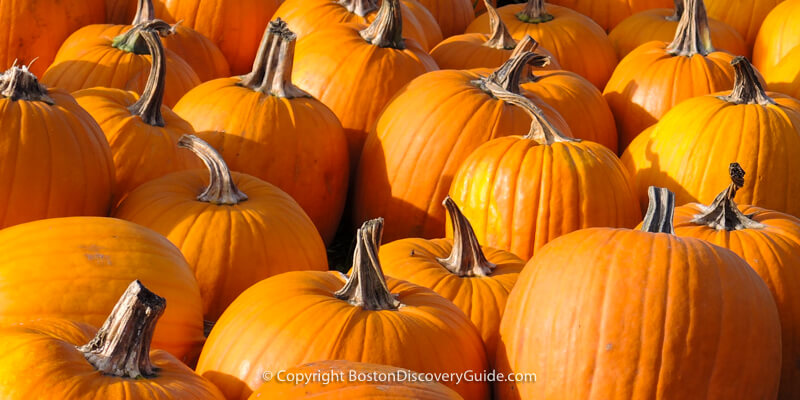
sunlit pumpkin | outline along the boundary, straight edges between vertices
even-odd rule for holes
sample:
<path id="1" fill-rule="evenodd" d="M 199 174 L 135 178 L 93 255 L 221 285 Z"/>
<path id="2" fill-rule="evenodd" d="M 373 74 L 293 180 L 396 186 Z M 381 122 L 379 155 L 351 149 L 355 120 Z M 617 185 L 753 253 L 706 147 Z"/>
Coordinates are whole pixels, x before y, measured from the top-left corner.
<path id="1" fill-rule="evenodd" d="M 649 9 L 666 8 L 670 6 L 670 0 L 550 0 L 554 4 L 570 8 L 586 15 L 596 22 L 607 31 L 614 29 L 621 21 L 630 16 Z"/>

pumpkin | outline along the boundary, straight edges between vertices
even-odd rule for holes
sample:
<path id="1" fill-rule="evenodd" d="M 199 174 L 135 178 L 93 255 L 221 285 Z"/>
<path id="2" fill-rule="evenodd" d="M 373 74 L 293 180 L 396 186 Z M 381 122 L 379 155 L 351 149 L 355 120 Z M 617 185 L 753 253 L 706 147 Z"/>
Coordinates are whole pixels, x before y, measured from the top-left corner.
<path id="1" fill-rule="evenodd" d="M 511 4 L 499 8 L 498 13 L 513 37 L 517 39 L 530 35 L 544 47 L 552 52 L 564 69 L 574 72 L 587 79 L 602 90 L 617 64 L 617 59 L 612 44 L 601 27 L 587 17 L 570 9 L 550 4 L 545 4 L 543 0 L 528 0 L 527 4 Z M 468 27 L 467 32 L 489 32 L 489 16 L 485 14 L 476 18 Z"/>
<path id="2" fill-rule="evenodd" d="M 165 299 L 150 291 L 137 280 L 128 286 L 99 330 L 89 325 L 65 320 L 39 320 L 0 330 L 0 396 L 7 400 L 55 398 L 82 400 L 132 400 L 145 398 L 157 400 L 188 399 L 225 399 L 218 389 L 167 352 L 150 349 L 155 328 L 166 307 Z"/>
<path id="3" fill-rule="evenodd" d="M 401 239 L 382 246 L 379 255 L 384 272 L 390 276 L 432 289 L 445 298 L 451 301 L 464 312 L 478 329 L 485 345 L 488 359 L 491 364 L 495 358 L 495 351 L 500 322 L 508 294 L 511 290 L 524 264 L 523 260 L 508 252 L 480 245 L 469 221 L 450 197 L 446 197 L 443 203 L 449 214 L 452 228 L 452 239 L 437 239 L 429 240 L 418 238 Z"/>
<path id="4" fill-rule="evenodd" d="M 166 23 L 158 23 L 140 33 L 146 42 L 153 61 L 147 83 L 141 97 L 135 93 L 121 89 L 101 88 L 85 89 L 75 92 L 76 100 L 101 126 L 110 145 L 116 173 L 114 184 L 114 206 L 130 192 L 143 183 L 177 170 L 199 166 L 183 152 L 178 151 L 176 144 L 181 135 L 193 132 L 192 126 L 161 104 L 165 88 L 166 62 L 158 31 L 170 28 Z"/>
<path id="5" fill-rule="evenodd" d="M 106 12 L 105 23 L 110 24 L 126 24 L 133 19 L 137 13 L 137 3 L 142 0 L 137 0 L 137 2 L 130 0 L 105 0 L 105 8 Z"/>
<path id="6" fill-rule="evenodd" d="M 337 229 L 346 198 L 349 172 L 347 145 L 342 126 L 333 112 L 319 101 L 294 86 L 292 77 L 295 37 L 284 22 L 278 20 L 270 23 L 264 34 L 258 56 L 249 75 L 209 81 L 193 89 L 182 98 L 175 108 L 175 112 L 190 122 L 198 131 L 206 131 L 199 134 L 222 154 L 231 169 L 257 177 L 275 185 L 293 197 L 311 218 L 325 241 L 329 244 Z"/>
<path id="7" fill-rule="evenodd" d="M 774 399 L 777 395 L 781 358 L 781 335 L 777 309 L 766 285 L 744 260 L 731 251 L 696 238 L 678 237 L 671 233 L 674 198 L 652 188 L 653 195 L 642 230 L 595 228 L 580 230 L 561 237 L 546 246 L 526 265 L 510 295 L 500 329 L 498 371 L 504 374 L 546 370 L 547 384 L 520 382 L 496 382 L 495 396 L 504 399 L 565 398 L 596 399 L 626 398 L 633 399 L 669 398 L 674 399 Z"/>
<path id="8" fill-rule="evenodd" d="M 609 33 L 609 37 L 616 50 L 617 57 L 621 60 L 629 53 L 641 45 L 651 41 L 657 41 L 668 42 L 673 39 L 684 10 L 684 0 L 675 0 L 674 10 L 660 8 L 643 11 L 635 14 L 623 20 Z M 750 49 L 745 43 L 741 35 L 733 28 L 721 21 L 708 17 L 708 28 L 710 37 L 716 48 L 733 54 L 749 57 Z"/>
<path id="9" fill-rule="evenodd" d="M 382 215 L 389 223 L 385 234 L 388 241 L 411 237 L 435 238 L 444 236 L 445 214 L 440 204 L 446 196 L 455 172 L 472 151 L 488 140 L 501 136 L 525 133 L 530 126 L 530 118 L 523 110 L 495 97 L 498 91 L 510 91 L 523 94 L 519 84 L 530 61 L 540 65 L 548 59 L 528 51 L 522 51 L 495 71 L 485 69 L 471 70 L 443 70 L 426 74 L 412 81 L 385 108 L 367 139 L 359 166 L 353 198 L 353 224 Z M 569 127 L 558 112 L 538 98 L 537 103 L 560 130 L 569 132 Z M 521 41 L 519 46 L 525 46 L 527 41 Z"/>
<path id="10" fill-rule="evenodd" d="M 800 65 L 800 45 L 795 47 L 782 58 L 780 63 L 768 72 L 763 75 L 769 89 L 796 98 L 800 98 L 800 68 L 797 67 Z"/>
<path id="11" fill-rule="evenodd" d="M 85 25 L 100 23 L 104 20 L 105 10 L 104 0 L 71 1 L 55 0 L 28 0 L 4 2 L 0 6 L 0 21 L 4 27 L 0 36 L 0 43 L 3 43 L 2 51 L 3 57 L 0 61 L 2 68 L 18 64 L 28 66 L 33 74 L 40 76 L 51 65 L 62 42 L 77 29 Z"/>
<path id="12" fill-rule="evenodd" d="M 4 201 L 0 204 L 0 228 L 39 219 L 78 215 L 106 215 L 111 205 L 114 168 L 109 147 L 101 129 L 90 115 L 77 104 L 72 96 L 60 89 L 48 89 L 24 66 L 14 66 L 0 75 L 0 121 L 4 129 L 0 137 L 0 192 Z"/>
<path id="13" fill-rule="evenodd" d="M 616 68 L 603 93 L 616 119 L 619 138 L 619 148 L 623 151 L 639 133 L 656 122 L 677 104 L 687 99 L 732 88 L 734 80 L 734 71 L 730 64 L 734 56 L 726 52 L 716 51 L 710 42 L 708 21 L 702 0 L 684 0 L 685 9 L 672 42 L 649 42 L 637 48 L 626 56 Z"/>
<path id="14" fill-rule="evenodd" d="M 788 66 L 797 71 L 797 63 L 783 61 L 800 43 L 800 28 L 796 22 L 800 15 L 800 1 L 790 0 L 779 4 L 766 16 L 753 45 L 753 63 L 764 75 L 768 82 L 774 81 L 772 77 L 774 71 Z"/>
<path id="15" fill-rule="evenodd" d="M 323 243 L 312 222 L 295 201 L 275 186 L 249 175 L 231 173 L 220 154 L 196 136 L 183 136 L 177 144 L 190 150 L 207 164 L 209 177 L 204 179 L 202 170 L 178 172 L 142 185 L 123 202 L 115 213 L 115 217 L 131 221 L 150 228 L 163 235 L 179 248 L 191 267 L 199 284 L 205 321 L 216 321 L 225 309 L 239 294 L 252 285 L 272 275 L 295 270 L 316 270 L 327 271 L 327 257 Z"/>
<path id="16" fill-rule="evenodd" d="M 400 0 L 382 0 L 381 7 L 373 22 L 368 26 L 353 24 L 342 24 L 315 31 L 298 41 L 294 61 L 294 78 L 297 86 L 317 98 L 334 112 L 344 127 L 350 158 L 350 170 L 355 171 L 368 130 L 374 125 L 380 112 L 392 97 L 409 82 L 418 76 L 437 69 L 435 61 L 412 39 L 403 36 Z"/>
<path id="17" fill-rule="evenodd" d="M 290 368 L 283 373 L 284 377 L 271 379 L 254 392 L 248 399 L 291 400 L 313 399 L 317 400 L 358 399 L 428 400 L 462 400 L 461 396 L 451 389 L 439 383 L 414 378 L 425 376 L 412 371 L 384 365 L 338 360 L 314 362 Z M 281 380 L 292 376 L 313 377 L 308 381 L 289 383 Z"/>
<path id="18" fill-rule="evenodd" d="M 430 11 L 440 26 L 444 38 L 464 33 L 468 25 L 474 20 L 475 16 L 474 10 L 470 0 L 416 0 Z"/>
<path id="19" fill-rule="evenodd" d="M 367 26 L 375 20 L 381 0 L 286 0 L 275 13 L 275 17 L 284 20 L 301 39 L 309 34 L 319 30 L 329 28 L 338 23 L 359 23 Z M 441 30 L 432 15 L 425 9 L 412 9 L 417 0 L 402 0 L 400 4 L 404 37 L 415 39 L 426 52 L 442 40 Z"/>
<path id="20" fill-rule="evenodd" d="M 570 8 L 587 16 L 597 23 L 607 31 L 611 31 L 626 18 L 630 16 L 646 10 L 662 8 L 666 8 L 670 6 L 670 0 L 552 0 L 551 3 L 561 6 Z"/>
<path id="21" fill-rule="evenodd" d="M 259 282 L 240 295 L 222 315 L 208 337 L 196 370 L 217 385 L 228 399 L 245 399 L 262 384 L 265 374 L 276 374 L 295 365 L 320 360 L 343 360 L 390 365 L 423 373 L 460 373 L 484 370 L 487 366 L 483 345 L 476 329 L 460 309 L 431 290 L 400 280 L 384 277 L 378 257 L 378 250 L 383 222 L 379 219 L 368 221 L 357 231 L 353 267 L 349 278 L 338 272 L 303 271 L 280 274 Z M 489 387 L 485 381 L 474 380 L 457 385 L 454 381 L 443 382 L 466 399 L 489 399 Z"/>
<path id="22" fill-rule="evenodd" d="M 674 225 L 675 235 L 698 238 L 733 251 L 745 260 L 766 283 L 777 305 L 782 329 L 782 358 L 781 383 L 778 397 L 787 399 L 800 397 L 800 368 L 795 361 L 800 358 L 800 337 L 795 333 L 800 325 L 800 229 L 800 219 L 786 214 L 748 205 L 737 206 L 734 200 L 736 193 L 744 184 L 744 171 L 738 163 L 731 163 L 729 170 L 732 183 L 714 199 L 710 206 L 694 203 L 675 208 Z"/>
<path id="23" fill-rule="evenodd" d="M 472 0 L 473 6 L 474 11 L 476 16 L 487 12 L 488 7 L 486 5 L 488 1 L 489 6 L 493 7 L 497 7 L 497 0 Z"/>
<path id="24" fill-rule="evenodd" d="M 649 185 L 658 185 L 667 187 L 674 191 L 679 204 L 694 202 L 711 203 L 717 195 L 718 188 L 727 184 L 729 180 L 728 174 L 710 166 L 727 164 L 734 160 L 756 177 L 754 184 L 739 191 L 739 198 L 742 203 L 800 216 L 800 176 L 791 172 L 800 169 L 800 159 L 792 156 L 800 151 L 800 101 L 778 93 L 764 91 L 751 64 L 744 57 L 738 57 L 732 62 L 736 72 L 736 81 L 732 91 L 702 96 L 687 100 L 672 109 L 650 130 L 637 137 L 622 157 L 623 162 L 637 183 L 641 203 L 646 204 L 646 194 L 642 190 Z"/>
<path id="25" fill-rule="evenodd" d="M 708 12 L 710 17 L 720 20 L 737 30 L 744 39 L 747 45 L 752 48 L 762 23 L 773 8 L 785 0 L 760 0 L 740 1 L 718 0 L 707 0 Z"/>
<path id="26" fill-rule="evenodd" d="M 491 33 L 468 33 L 452 36 L 439 43 L 430 53 L 441 69 L 463 69 L 486 68 L 496 68 L 500 66 L 511 57 L 517 44 L 516 40 L 511 36 L 496 10 L 487 0 L 481 0 L 487 2 L 487 13 L 490 19 Z M 540 46 L 536 49 L 539 53 L 550 57 L 550 64 L 545 67 L 548 69 L 560 69 L 560 66 L 551 52 Z"/>
<path id="27" fill-rule="evenodd" d="M 199 289 L 191 270 L 179 250 L 165 238 L 151 230 L 129 222 L 111 218 L 93 217 L 67 217 L 35 221 L 0 230 L 0 327 L 43 318 L 64 318 L 96 326 L 100 326 L 130 282 L 137 279 L 165 297 L 170 304 L 153 336 L 153 347 L 167 351 L 185 363 L 191 363 L 196 359 L 203 342 L 202 306 Z"/>
<path id="28" fill-rule="evenodd" d="M 547 243 L 560 236 L 576 230 L 592 227 L 634 227 L 641 217 L 634 187 L 624 167 L 614 153 L 604 146 L 590 141 L 582 141 L 563 135 L 546 119 L 541 111 L 527 98 L 508 92 L 497 92 L 495 96 L 524 110 L 533 119 L 528 135 L 503 137 L 488 141 L 479 147 L 461 164 L 451 184 L 450 195 L 460 205 L 464 214 L 474 225 L 476 238 L 484 244 L 511 252 L 524 259 L 528 259 Z"/>
<path id="29" fill-rule="evenodd" d="M 76 32 L 65 41 L 51 66 L 47 70 L 42 78 L 43 83 L 72 92 L 82 89 L 96 87 L 104 87 L 130 90 L 139 93 L 145 88 L 152 60 L 142 32 L 164 24 L 161 20 L 152 20 L 142 22 L 132 27 L 123 34 L 115 37 L 105 34 L 106 26 L 90 26 Z M 190 66 L 175 53 L 167 49 L 165 53 L 166 63 L 166 79 L 163 102 L 172 107 L 184 93 L 200 83 L 198 76 Z M 170 33 L 161 29 L 163 36 Z M 120 28 L 112 26 L 112 32 Z"/>

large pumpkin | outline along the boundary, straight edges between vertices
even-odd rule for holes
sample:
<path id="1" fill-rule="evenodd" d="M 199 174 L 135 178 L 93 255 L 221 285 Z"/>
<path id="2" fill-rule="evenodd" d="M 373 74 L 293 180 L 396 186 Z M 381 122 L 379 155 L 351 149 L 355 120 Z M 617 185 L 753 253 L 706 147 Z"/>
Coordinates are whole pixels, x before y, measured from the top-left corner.
<path id="1" fill-rule="evenodd" d="M 137 279 L 166 298 L 170 305 L 153 335 L 153 347 L 167 351 L 187 364 L 196 360 L 204 339 L 203 334 L 202 306 L 199 289 L 191 270 L 179 250 L 165 238 L 151 230 L 129 222 L 111 218 L 87 217 L 71 217 L 40 220 L 0 230 L 0 327 L 41 318 L 64 318 L 96 326 L 100 326 L 130 282 Z"/>
<path id="2" fill-rule="evenodd" d="M 141 399 L 166 400 L 201 400 L 224 399 L 219 390 L 209 381 L 199 376 L 173 356 L 161 350 L 150 350 L 151 341 L 158 321 L 167 305 L 165 299 L 150 291 L 138 281 L 134 281 L 124 292 L 99 330 L 93 326 L 61 319 L 43 319 L 0 330 L 0 396 L 5 400 L 52 399 L 91 400 L 137 400 Z"/>
<path id="3" fill-rule="evenodd" d="M 499 333 L 499 327 L 508 294 L 513 287 L 524 264 L 523 260 L 511 253 L 497 249 L 480 245 L 469 221 L 451 198 L 447 197 L 443 203 L 449 214 L 452 228 L 452 239 L 437 239 L 429 240 L 418 238 L 401 239 L 382 246 L 379 254 L 382 266 L 387 275 L 429 288 L 451 301 L 467 315 L 481 334 L 490 364 L 494 362 L 496 344 Z"/>
<path id="4" fill-rule="evenodd" d="M 231 172 L 219 154 L 205 142 L 195 136 L 184 136 L 178 143 L 181 147 L 188 148 L 206 163 L 209 171 L 197 170 L 174 173 L 142 185 L 123 202 L 115 213 L 116 217 L 134 222 L 150 228 L 162 234 L 180 249 L 192 269 L 199 284 L 205 320 L 215 322 L 225 309 L 239 294 L 252 285 L 270 276 L 288 271 L 305 270 L 327 271 L 327 257 L 323 243 L 312 222 L 295 201 L 279 188 L 252 176 Z"/>
<path id="5" fill-rule="evenodd" d="M 445 38 L 464 33 L 469 25 L 475 18 L 474 10 L 470 0 L 416 0 L 428 9 L 437 21 Z"/>
<path id="6" fill-rule="evenodd" d="M 326 242 L 330 243 L 336 231 L 344 207 L 348 184 L 349 164 L 346 139 L 341 125 L 332 111 L 316 99 L 294 86 L 292 76 L 295 39 L 285 22 L 279 20 L 271 22 L 264 34 L 258 57 L 250 74 L 206 82 L 187 93 L 175 107 L 175 112 L 188 120 L 199 131 L 206 131 L 200 135 L 221 153 L 232 170 L 248 174 L 272 183 L 292 196 L 312 219 Z M 207 101 L 212 98 L 220 101 Z"/>
<path id="7" fill-rule="evenodd" d="M 733 62 L 736 73 L 736 82 L 732 91 L 697 97 L 683 102 L 665 114 L 657 124 L 634 140 L 621 158 L 637 183 L 641 204 L 647 204 L 646 187 L 650 185 L 664 186 L 675 192 L 678 205 L 692 202 L 711 203 L 717 195 L 718 188 L 727 184 L 730 177 L 723 171 L 708 166 L 725 165 L 735 160 L 754 176 L 754 184 L 744 188 L 739 193 L 739 199 L 743 203 L 800 216 L 800 175 L 792 172 L 800 169 L 800 158 L 794 156 L 800 152 L 800 101 L 781 94 L 764 91 L 752 66 L 744 57 L 737 57 Z"/>
<path id="8" fill-rule="evenodd" d="M 800 79 L 798 79 L 798 50 L 794 50 L 800 46 L 800 25 L 796 22 L 800 16 L 800 0 L 790 0 L 777 5 L 767 16 L 756 37 L 753 49 L 753 63 L 763 75 L 770 89 L 797 97 L 800 92 Z"/>
<path id="9" fill-rule="evenodd" d="M 552 0 L 552 3 L 573 9 L 589 17 L 607 31 L 614 29 L 621 21 L 630 16 L 646 10 L 660 8 L 666 8 L 670 6 L 670 0 Z"/>
<path id="10" fill-rule="evenodd" d="M 732 252 L 699 239 L 671 235 L 673 202 L 654 196 L 642 231 L 604 228 L 585 229 L 563 236 L 544 247 L 525 267 L 510 295 L 501 326 L 498 371 L 506 373 L 537 372 L 547 382 L 497 382 L 494 395 L 504 399 L 690 399 L 773 399 L 777 396 L 781 359 L 781 330 L 777 309 L 766 285 L 745 261 Z"/>
<path id="11" fill-rule="evenodd" d="M 349 278 L 338 272 L 290 272 L 271 277 L 251 287 L 236 299 L 217 322 L 206 342 L 197 367 L 198 373 L 214 382 L 229 399 L 245 399 L 264 382 L 262 377 L 277 374 L 290 367 L 317 360 L 343 360 L 390 365 L 424 373 L 465 373 L 485 370 L 487 365 L 484 347 L 476 329 L 460 309 L 431 290 L 404 281 L 384 277 L 378 257 L 378 250 L 383 222 L 379 219 L 369 221 L 357 232 L 353 268 Z M 443 382 L 466 399 L 489 399 L 489 387 L 485 381 L 457 382 Z"/>
<path id="12" fill-rule="evenodd" d="M 512 36 L 518 40 L 529 34 L 544 47 L 552 52 L 564 69 L 577 73 L 592 82 L 597 88 L 602 90 L 618 62 L 613 47 L 604 30 L 586 16 L 567 8 L 550 4 L 545 4 L 543 0 L 530 0 L 525 4 L 511 4 L 499 8 L 498 13 L 507 26 Z M 485 14 L 478 17 L 469 26 L 466 32 L 489 32 L 489 16 Z"/>
<path id="13" fill-rule="evenodd" d="M 96 122 L 68 93 L 58 89 L 48 89 L 25 67 L 14 66 L 0 75 L 0 123 L 4 127 L 0 139 L 0 192 L 3 200 L 0 204 L 0 228 L 39 219 L 78 215 L 107 215 L 111 202 L 114 168 L 108 143 Z"/>
<path id="14" fill-rule="evenodd" d="M 177 170 L 201 166 L 186 153 L 178 150 L 177 141 L 184 134 L 191 134 L 194 130 L 189 123 L 176 115 L 167 107 L 162 105 L 166 75 L 166 60 L 158 31 L 170 28 L 166 23 L 158 22 L 141 33 L 153 58 L 149 78 L 141 96 L 133 92 L 120 89 L 102 88 L 84 89 L 74 93 L 78 103 L 100 124 L 110 145 L 115 168 L 114 201 L 115 206 L 131 191 L 143 183 Z"/>
<path id="15" fill-rule="evenodd" d="M 508 136 L 488 141 L 474 151 L 460 166 L 451 184 L 450 194 L 473 225 L 477 239 L 486 245 L 512 252 L 523 259 L 528 259 L 543 246 L 557 237 L 579 229 L 594 227 L 633 227 L 641 217 L 634 188 L 627 172 L 615 154 L 606 147 L 594 142 L 577 140 L 563 135 L 549 123 L 540 110 L 526 98 L 509 93 L 497 92 L 495 96 L 521 108 L 531 115 L 532 122 L 527 136 Z"/>
<path id="16" fill-rule="evenodd" d="M 746 44 L 751 47 L 753 46 L 758 32 L 768 13 L 780 3 L 785 0 L 755 0 L 741 1 L 719 0 L 707 0 L 708 11 L 710 17 L 723 21 L 738 31 L 745 40 Z"/>

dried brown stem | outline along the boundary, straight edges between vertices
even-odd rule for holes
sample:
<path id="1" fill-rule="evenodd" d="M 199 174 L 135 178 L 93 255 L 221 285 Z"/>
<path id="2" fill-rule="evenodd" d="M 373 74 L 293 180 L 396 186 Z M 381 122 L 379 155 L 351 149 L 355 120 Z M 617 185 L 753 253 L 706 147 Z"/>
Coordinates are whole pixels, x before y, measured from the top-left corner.
<path id="1" fill-rule="evenodd" d="M 485 5 L 489 19 L 491 31 L 489 40 L 483 45 L 492 48 L 509 50 L 515 48 L 516 42 L 508 31 L 507 27 L 501 18 L 496 9 L 489 0 L 484 0 Z"/>
<path id="2" fill-rule="evenodd" d="M 402 16 L 400 4 L 400 0 L 383 0 L 383 1 L 374 21 L 366 28 L 359 33 L 367 42 L 379 47 L 384 48 L 404 49 L 405 47 L 402 35 Z"/>
<path id="3" fill-rule="evenodd" d="M 239 85 L 267 94 L 285 98 L 308 97 L 311 96 L 291 83 L 296 35 L 288 27 L 285 21 L 278 19 L 270 22 L 264 34 L 251 72 L 243 77 Z"/>
<path id="4" fill-rule="evenodd" d="M 494 85 L 488 87 L 493 90 L 492 93 L 496 98 L 505 102 L 521 108 L 531 117 L 532 121 L 529 133 L 524 138 L 532 140 L 542 145 L 549 145 L 560 142 L 580 142 L 580 139 L 573 138 L 566 136 L 550 123 L 544 115 L 541 109 L 534 104 L 531 100 L 519 94 L 512 93 Z"/>
<path id="5" fill-rule="evenodd" d="M 729 167 L 729 172 L 732 182 L 726 189 L 717 196 L 711 205 L 703 207 L 703 211 L 694 218 L 692 222 L 699 225 L 706 225 L 717 230 L 722 230 L 731 231 L 745 229 L 754 229 L 763 228 L 763 224 L 758 223 L 752 219 L 752 215 L 746 215 L 741 212 L 734 201 L 735 194 L 745 183 L 744 178 L 745 172 L 738 163 L 731 163 Z"/>
<path id="6" fill-rule="evenodd" d="M 744 56 L 736 56 L 732 62 L 735 72 L 735 79 L 734 86 L 730 95 L 722 97 L 726 101 L 737 104 L 758 104 L 763 106 L 776 104 L 774 100 L 768 96 L 762 85 L 754 68 L 750 62 Z"/>
<path id="7" fill-rule="evenodd" d="M 28 70 L 28 66 L 16 66 L 16 62 L 12 67 L 0 75 L 0 95 L 13 101 L 40 101 L 50 105 L 56 104 L 50 96 L 47 87 L 39 82 L 36 76 Z"/>
<path id="8" fill-rule="evenodd" d="M 340 0 L 336 2 L 346 8 L 349 12 L 353 13 L 361 17 L 366 17 L 370 13 L 378 9 L 377 0 Z"/>
<path id="9" fill-rule="evenodd" d="M 151 0 L 138 0 L 137 7 L 137 11 L 133 21 L 131 25 L 136 25 L 155 19 L 155 13 L 153 4 Z"/>
<path id="10" fill-rule="evenodd" d="M 649 205 L 643 222 L 642 231 L 652 233 L 663 233 L 674 234 L 673 221 L 673 217 L 675 205 L 675 198 L 674 193 L 665 188 L 660 188 L 653 186 L 648 187 Z"/>
<path id="11" fill-rule="evenodd" d="M 138 100 L 128 108 L 131 113 L 139 116 L 146 123 L 152 126 L 158 126 L 163 127 L 165 124 L 161 111 L 165 92 L 166 74 L 166 58 L 163 45 L 157 32 L 143 29 L 140 34 L 147 44 L 151 56 L 151 67 L 147 82 L 142 94 Z"/>
<path id="12" fill-rule="evenodd" d="M 665 19 L 669 21 L 680 21 L 684 11 L 684 5 L 683 0 L 674 0 L 674 13 L 670 16 L 666 17 Z"/>
<path id="13" fill-rule="evenodd" d="M 247 196 L 239 190 L 233 181 L 230 170 L 221 155 L 212 147 L 206 142 L 194 135 L 183 135 L 178 142 L 178 146 L 190 150 L 198 156 L 206 165 L 209 171 L 209 185 L 202 193 L 197 196 L 197 200 L 218 205 L 234 205 L 247 200 Z"/>
<path id="14" fill-rule="evenodd" d="M 448 195 L 443 203 L 450 217 L 453 227 L 453 246 L 450 255 L 446 258 L 436 258 L 441 265 L 454 274 L 462 277 L 475 276 L 488 276 L 496 266 L 487 260 L 470 223 L 460 210 L 453 199 Z"/>
<path id="15" fill-rule="evenodd" d="M 544 0 L 529 0 L 526 4 L 525 9 L 516 15 L 519 20 L 528 23 L 541 23 L 551 21 L 554 17 L 546 12 L 546 8 Z"/>
<path id="16" fill-rule="evenodd" d="M 683 13 L 681 17 L 673 40 L 667 47 L 668 52 L 673 55 L 690 57 L 696 54 L 705 56 L 714 51 L 714 48 L 711 41 L 708 19 L 703 0 L 685 0 L 683 4 L 684 8 Z"/>

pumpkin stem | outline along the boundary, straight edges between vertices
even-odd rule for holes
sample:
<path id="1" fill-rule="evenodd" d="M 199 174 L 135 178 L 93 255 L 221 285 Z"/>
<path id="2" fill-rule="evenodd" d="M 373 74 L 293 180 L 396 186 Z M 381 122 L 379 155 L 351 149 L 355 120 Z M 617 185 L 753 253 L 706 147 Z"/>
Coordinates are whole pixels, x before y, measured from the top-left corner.
<path id="1" fill-rule="evenodd" d="M 508 31 L 507 27 L 501 18 L 496 9 L 489 0 L 482 0 L 484 1 L 487 12 L 489 18 L 491 31 L 489 40 L 483 45 L 495 49 L 505 49 L 507 50 L 515 48 L 516 42 Z"/>
<path id="2" fill-rule="evenodd" d="M 673 15 L 666 17 L 665 19 L 669 21 L 680 21 L 684 11 L 684 5 L 683 0 L 674 0 L 674 11 Z"/>
<path id="3" fill-rule="evenodd" d="M 443 203 L 449 214 L 453 227 L 453 246 L 450 255 L 446 258 L 436 258 L 441 265 L 454 274 L 462 277 L 473 276 L 488 276 L 496 266 L 487 260 L 470 223 L 460 210 L 454 200 L 448 195 Z"/>
<path id="4" fill-rule="evenodd" d="M 139 99 L 128 108 L 131 113 L 139 116 L 146 123 L 152 126 L 164 127 L 165 123 L 161 111 L 165 90 L 166 68 L 166 57 L 164 53 L 164 48 L 157 32 L 146 30 L 142 30 L 141 35 L 147 44 L 149 51 L 152 56 L 150 73 L 144 89 Z"/>
<path id="5" fill-rule="evenodd" d="M 346 8 L 348 12 L 353 13 L 361 17 L 366 17 L 370 13 L 378 8 L 377 1 L 375 0 L 340 0 L 336 3 Z"/>
<path id="6" fill-rule="evenodd" d="M 379 261 L 378 254 L 383 227 L 383 217 L 364 222 L 356 234 L 356 245 L 351 273 L 344 286 L 333 294 L 336 298 L 347 301 L 351 304 L 361 307 L 366 310 L 396 310 L 401 304 L 389 290 Z"/>
<path id="7" fill-rule="evenodd" d="M 669 189 L 650 186 L 648 189 L 649 205 L 643 222 L 642 231 L 652 233 L 663 233 L 674 234 L 673 223 L 673 217 L 675 205 L 675 195 Z"/>
<path id="8" fill-rule="evenodd" d="M 550 64 L 551 60 L 549 56 L 537 54 L 538 56 L 531 60 L 525 68 L 523 74 L 520 78 L 521 82 L 537 82 L 540 78 L 534 75 L 533 70 L 534 67 L 541 68 Z M 517 44 L 512 53 L 511 58 L 515 57 L 526 52 L 533 52 L 538 48 L 539 43 L 529 35 L 527 33 Z"/>
<path id="9" fill-rule="evenodd" d="M 157 19 L 153 19 L 135 25 L 126 32 L 114 38 L 111 45 L 113 47 L 126 52 L 131 52 L 135 54 L 142 55 L 150 54 L 149 46 L 142 35 L 143 31 L 152 31 L 157 32 L 162 36 L 166 36 L 173 33 L 172 27 L 165 22 Z"/>
<path id="10" fill-rule="evenodd" d="M 728 187 L 715 198 L 711 205 L 703 207 L 703 211 L 699 214 L 695 216 L 692 222 L 699 225 L 706 225 L 717 230 L 722 230 L 731 231 L 745 229 L 756 229 L 765 227 L 752 219 L 752 215 L 746 215 L 741 212 L 733 200 L 737 192 L 744 184 L 744 180 L 745 172 L 738 163 L 730 163 L 729 172 L 732 182 Z"/>
<path id="11" fill-rule="evenodd" d="M 690 57 L 696 54 L 705 56 L 714 51 L 715 51 L 711 41 L 708 19 L 703 0 L 684 0 L 682 13 L 673 41 L 667 46 L 666 50 L 673 55 Z"/>
<path id="12" fill-rule="evenodd" d="M 539 66 L 543 66 L 549 64 L 549 57 L 537 54 L 531 51 L 524 51 L 518 52 L 515 50 L 510 59 L 494 71 L 487 77 L 482 77 L 472 83 L 488 93 L 494 95 L 490 86 L 497 88 L 516 94 L 520 94 L 521 90 L 520 85 L 523 81 L 523 77 L 529 64 Z M 534 41 L 534 49 L 539 45 Z M 519 48 L 520 44 L 516 47 Z"/>
<path id="13" fill-rule="evenodd" d="M 542 110 L 538 107 L 527 97 L 504 90 L 499 87 L 493 88 L 492 94 L 498 99 L 523 109 L 532 119 L 530 130 L 525 139 L 532 140 L 541 145 L 549 145 L 560 142 L 580 142 L 581 139 L 572 138 L 564 135 L 546 119 Z"/>
<path id="14" fill-rule="evenodd" d="M 155 15 L 154 6 L 151 0 L 138 0 L 137 6 L 137 10 L 133 21 L 131 25 L 136 25 L 155 19 Z"/>
<path id="15" fill-rule="evenodd" d="M 735 79 L 734 86 L 729 96 L 722 97 L 723 100 L 737 104 L 758 104 L 763 106 L 776 104 L 774 100 L 768 96 L 760 82 L 756 72 L 751 63 L 744 56 L 737 56 L 731 62 L 735 71 Z"/>
<path id="16" fill-rule="evenodd" d="M 28 70 L 28 66 L 17 66 L 15 61 L 14 65 L 0 76 L 0 95 L 13 101 L 40 101 L 50 105 L 55 104 L 54 100 L 49 96 L 47 87 L 39 82 L 36 76 Z"/>
<path id="17" fill-rule="evenodd" d="M 140 281 L 136 280 L 129 285 L 96 335 L 89 343 L 76 348 L 83 353 L 87 361 L 102 373 L 119 377 L 137 379 L 154 377 L 157 371 L 156 367 L 152 364 L 149 356 L 151 343 L 156 324 L 166 307 L 166 300 L 147 289 Z"/>
<path id="18" fill-rule="evenodd" d="M 296 34 L 291 31 L 285 21 L 278 19 L 269 23 L 261 42 L 257 58 L 254 62 L 253 71 L 243 77 L 239 84 L 259 92 L 285 98 L 308 97 L 311 96 L 291 83 L 294 53 L 296 38 Z"/>
<path id="19" fill-rule="evenodd" d="M 547 13 L 544 0 L 528 0 L 528 1 L 524 9 L 515 16 L 521 21 L 527 23 L 541 23 L 553 20 L 554 16 Z"/>
<path id="20" fill-rule="evenodd" d="M 373 45 L 383 48 L 391 48 L 401 50 L 405 48 L 404 41 L 402 35 L 402 15 L 399 0 L 383 0 L 375 19 L 369 26 L 360 32 L 361 37 Z"/>
<path id="21" fill-rule="evenodd" d="M 178 146 L 190 150 L 194 153 L 206 164 L 210 175 L 208 187 L 202 193 L 197 196 L 197 200 L 218 205 L 234 205 L 239 203 L 248 199 L 246 195 L 238 189 L 233 180 L 230 170 L 221 155 L 211 146 L 206 142 L 194 135 L 183 135 L 178 142 Z"/>

